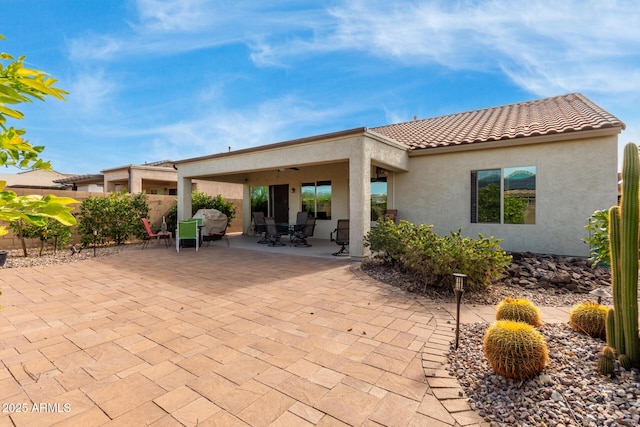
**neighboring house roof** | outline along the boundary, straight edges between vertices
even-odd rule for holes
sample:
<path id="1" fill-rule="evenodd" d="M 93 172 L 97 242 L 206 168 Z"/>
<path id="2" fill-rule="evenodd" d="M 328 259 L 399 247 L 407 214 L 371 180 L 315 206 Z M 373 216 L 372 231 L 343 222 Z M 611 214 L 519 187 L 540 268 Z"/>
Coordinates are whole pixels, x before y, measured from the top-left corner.
<path id="1" fill-rule="evenodd" d="M 407 122 L 371 128 L 369 130 L 393 139 L 408 146 L 413 150 L 453 146 L 547 135 L 567 133 L 576 131 L 615 128 L 625 129 L 626 124 L 594 103 L 582 94 L 574 93 L 565 95 L 490 108 Z"/>
<path id="2" fill-rule="evenodd" d="M 107 172 L 123 170 L 130 168 L 158 168 L 173 169 L 175 162 L 171 160 L 161 160 L 163 161 L 151 162 L 146 162 L 140 165 L 132 164 L 124 165 L 112 168 L 102 170 L 101 172 Z"/>
<path id="3" fill-rule="evenodd" d="M 76 175 L 65 178 L 54 180 L 54 182 L 62 184 L 71 184 L 84 183 L 103 182 L 103 174 L 85 174 L 83 175 Z"/>
<path id="4" fill-rule="evenodd" d="M 18 188 L 51 189 L 60 189 L 62 186 L 58 184 L 58 179 L 69 176 L 68 174 L 63 174 L 51 169 L 34 169 L 12 174 L 0 174 L 0 180 L 6 181 L 7 187 Z"/>

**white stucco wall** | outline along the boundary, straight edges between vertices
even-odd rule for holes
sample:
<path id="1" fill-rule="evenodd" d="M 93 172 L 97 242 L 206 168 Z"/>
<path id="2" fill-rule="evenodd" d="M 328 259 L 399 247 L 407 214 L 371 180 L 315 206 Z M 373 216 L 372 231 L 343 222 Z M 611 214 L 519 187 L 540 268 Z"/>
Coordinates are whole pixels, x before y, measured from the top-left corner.
<path id="1" fill-rule="evenodd" d="M 410 172 L 394 175 L 394 204 L 400 211 L 400 217 L 414 223 L 434 224 L 434 232 L 442 235 L 461 228 L 464 234 L 476 238 L 478 233 L 503 239 L 502 248 L 512 251 L 526 251 L 577 256 L 589 256 L 589 247 L 580 240 L 589 234 L 584 228 L 593 211 L 608 208 L 617 203 L 617 135 L 586 139 L 526 145 L 503 148 L 453 152 L 410 157 Z M 472 170 L 493 169 L 536 166 L 536 224 L 530 225 L 498 224 L 470 224 L 470 174 Z"/>

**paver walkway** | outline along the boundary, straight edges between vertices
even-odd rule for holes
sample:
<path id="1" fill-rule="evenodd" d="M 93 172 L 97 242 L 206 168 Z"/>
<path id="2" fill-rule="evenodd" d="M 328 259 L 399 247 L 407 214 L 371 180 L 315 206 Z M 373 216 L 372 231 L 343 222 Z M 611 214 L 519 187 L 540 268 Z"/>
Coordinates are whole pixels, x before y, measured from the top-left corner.
<path id="1" fill-rule="evenodd" d="M 75 263 L 25 269 L 0 269 L 1 305 L 0 328 L 0 425 L 33 426 L 64 425 L 249 426 L 422 426 L 476 425 L 482 421 L 461 396 L 457 382 L 442 371 L 442 362 L 454 334 L 448 309 L 373 280 L 358 270 L 358 264 L 328 259 L 249 251 L 223 245 L 177 253 L 163 247 L 131 248 L 118 255 Z"/>

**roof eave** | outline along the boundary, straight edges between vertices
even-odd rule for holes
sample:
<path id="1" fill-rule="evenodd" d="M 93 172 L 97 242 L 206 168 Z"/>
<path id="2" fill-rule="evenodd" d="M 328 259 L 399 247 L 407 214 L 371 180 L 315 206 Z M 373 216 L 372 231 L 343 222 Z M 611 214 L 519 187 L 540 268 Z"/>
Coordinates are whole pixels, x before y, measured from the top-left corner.
<path id="1" fill-rule="evenodd" d="M 368 130 L 364 127 L 352 129 L 302 138 L 264 145 L 226 152 L 174 161 L 176 165 L 194 162 L 231 156 L 240 154 L 244 154 L 269 150 L 281 148 L 301 144 L 306 144 L 328 140 L 332 140 L 346 137 L 365 134 Z"/>
<path id="2" fill-rule="evenodd" d="M 605 136 L 611 136 L 619 134 L 624 128 L 623 126 L 613 126 L 608 128 L 564 132 L 544 135 L 519 137 L 508 139 L 469 143 L 436 147 L 416 148 L 410 151 L 409 156 L 433 155 L 451 152 L 468 151 L 487 149 L 495 149 L 520 146 L 525 145 L 546 143 L 580 139 L 595 138 Z"/>

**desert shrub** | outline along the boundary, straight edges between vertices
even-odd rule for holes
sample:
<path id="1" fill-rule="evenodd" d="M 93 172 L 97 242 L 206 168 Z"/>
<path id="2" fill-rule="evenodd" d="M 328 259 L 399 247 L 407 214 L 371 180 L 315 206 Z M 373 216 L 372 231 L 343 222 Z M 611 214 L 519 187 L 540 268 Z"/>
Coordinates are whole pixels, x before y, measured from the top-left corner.
<path id="1" fill-rule="evenodd" d="M 16 236 L 23 239 L 30 238 L 36 238 L 40 239 L 40 246 L 39 253 L 41 256 L 46 242 L 54 244 L 56 249 L 63 249 L 70 243 L 72 234 L 71 227 L 63 224 L 58 221 L 51 218 L 47 218 L 45 223 L 42 225 L 20 221 L 15 221 L 9 224 Z M 27 249 L 23 243 L 23 250 L 27 257 Z"/>
<path id="2" fill-rule="evenodd" d="M 450 288 L 453 284 L 453 273 L 462 273 L 468 276 L 466 289 L 470 291 L 480 290 L 490 285 L 491 280 L 499 277 L 512 259 L 499 246 L 500 240 L 492 237 L 487 238 L 479 234 L 478 239 L 462 236 L 461 231 L 451 232 L 448 236 L 440 237 L 433 232 L 431 224 L 416 226 L 403 220 L 396 226 L 390 219 L 382 222 L 365 236 L 365 246 L 369 246 L 376 257 L 391 265 L 413 272 L 422 282 L 433 286 Z"/>
<path id="3" fill-rule="evenodd" d="M 589 237 L 583 239 L 584 242 L 590 245 L 590 256 L 589 261 L 594 269 L 597 265 L 610 266 L 610 248 L 608 232 L 609 222 L 609 214 L 608 210 L 598 210 L 593 213 L 589 219 L 588 223 L 585 227 L 589 232 Z"/>
<path id="4" fill-rule="evenodd" d="M 508 320 L 524 322 L 533 326 L 538 327 L 542 325 L 539 308 L 529 300 L 525 299 L 505 298 L 497 305 L 496 312 L 496 320 Z"/>
<path id="5" fill-rule="evenodd" d="M 386 263 L 391 265 L 404 267 L 407 256 L 407 252 L 418 246 L 431 246 L 427 243 L 437 237 L 431 230 L 432 226 L 416 226 L 408 221 L 402 220 L 397 225 L 389 218 L 380 220 L 377 227 L 372 229 L 364 238 L 364 245 L 369 248 L 375 253 L 375 257 L 381 259 Z"/>
<path id="6" fill-rule="evenodd" d="M 523 322 L 518 322 L 506 320 L 500 320 L 491 325 L 485 333 L 483 349 L 489 363 L 496 373 L 505 377 L 520 380 L 525 380 L 533 377 L 543 370 L 549 358 L 547 345 L 543 336 L 532 326 Z"/>
<path id="7" fill-rule="evenodd" d="M 90 243 L 94 242 L 93 230 L 97 230 L 96 242 L 102 244 L 110 242 L 117 244 L 124 244 L 130 237 L 141 238 L 146 234 L 141 218 L 148 217 L 149 211 L 146 193 L 141 193 L 133 195 L 125 192 L 112 192 L 108 196 L 90 197 L 84 200 L 81 205 L 78 217 L 78 232 L 83 243 Z"/>
<path id="8" fill-rule="evenodd" d="M 227 201 L 219 194 L 214 197 L 208 195 L 202 191 L 194 190 L 191 195 L 192 199 L 192 211 L 191 215 L 193 215 L 200 209 L 215 209 L 225 214 L 228 218 L 228 226 L 230 226 L 233 218 L 235 218 L 236 212 L 236 208 L 232 203 Z M 168 230 L 175 231 L 177 224 L 177 202 L 167 211 L 166 219 Z"/>
<path id="9" fill-rule="evenodd" d="M 573 306 L 570 310 L 570 314 L 569 323 L 572 328 L 577 331 L 591 336 L 595 338 L 599 338 L 604 339 L 606 336 L 606 319 L 609 308 L 594 302 L 583 302 Z"/>

